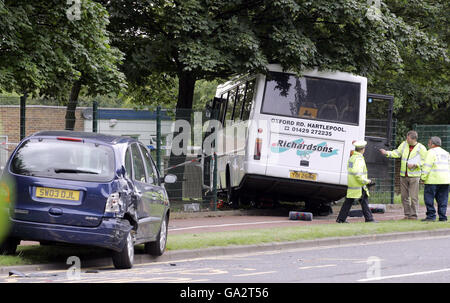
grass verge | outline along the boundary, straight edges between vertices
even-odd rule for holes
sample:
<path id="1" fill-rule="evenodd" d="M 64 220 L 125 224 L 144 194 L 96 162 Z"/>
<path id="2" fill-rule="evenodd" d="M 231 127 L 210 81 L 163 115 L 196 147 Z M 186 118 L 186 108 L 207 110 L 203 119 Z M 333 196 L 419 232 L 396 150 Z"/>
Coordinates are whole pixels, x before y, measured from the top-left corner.
<path id="1" fill-rule="evenodd" d="M 445 229 L 450 228 L 450 223 L 444 222 L 396 221 L 382 221 L 377 224 L 369 223 L 333 224 L 301 225 L 300 222 L 298 227 L 285 227 L 266 229 L 255 229 L 236 231 L 190 234 L 171 235 L 169 234 L 167 246 L 167 250 L 200 249 L 204 248 L 237 245 L 249 245 L 266 243 L 316 239 L 334 237 L 341 237 L 363 235 L 426 230 Z M 64 246 L 19 246 L 17 256 L 0 256 L 0 267 L 5 266 L 11 266 L 35 264 L 56 263 L 65 263 L 69 256 L 77 256 L 81 259 L 88 259 L 106 257 L 110 257 L 110 252 L 103 249 L 87 248 Z M 136 247 L 136 254 L 144 253 L 142 245 Z"/>
<path id="2" fill-rule="evenodd" d="M 372 223 L 328 224 L 323 224 L 294 227 L 285 227 L 266 229 L 257 229 L 238 231 L 207 233 L 173 235 L 168 237 L 167 250 L 196 249 L 211 247 L 235 245 L 249 245 L 266 243 L 316 239 L 334 237 L 340 237 L 401 232 L 442 229 L 450 228 L 450 223 L 446 222 L 431 222 L 409 221 L 382 221 L 376 224 Z"/>

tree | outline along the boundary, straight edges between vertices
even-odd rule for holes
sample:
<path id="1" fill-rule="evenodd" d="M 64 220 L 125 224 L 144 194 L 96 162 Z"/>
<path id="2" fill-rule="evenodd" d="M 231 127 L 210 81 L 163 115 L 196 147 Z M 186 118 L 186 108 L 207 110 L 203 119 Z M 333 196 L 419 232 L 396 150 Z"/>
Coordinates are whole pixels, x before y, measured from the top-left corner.
<path id="1" fill-rule="evenodd" d="M 339 70 L 370 76 L 386 65 L 401 71 L 403 67 L 402 50 L 423 54 L 425 60 L 444 56 L 445 52 L 436 38 L 430 36 L 408 20 L 397 18 L 391 11 L 389 6 L 382 2 L 380 7 L 371 7 L 367 1 L 346 0 L 334 1 L 319 0 L 313 1 L 289 0 L 153 0 L 116 0 L 105 3 L 111 15 L 111 24 L 109 28 L 115 37 L 114 42 L 125 54 L 125 72 L 129 80 L 138 83 L 151 73 L 165 73 L 178 79 L 177 119 L 191 119 L 182 109 L 192 109 L 195 84 L 198 79 L 228 78 L 232 75 L 253 72 L 265 72 L 267 63 L 280 63 L 283 68 L 300 74 L 307 69 L 316 68 L 323 70 Z M 171 160 L 172 165 L 185 161 L 181 158 Z"/>
<path id="2" fill-rule="evenodd" d="M 80 1 L 80 13 L 79 18 L 69 18 L 68 12 L 72 6 L 58 0 L 38 1 L 31 2 L 23 0 L 0 0 L 0 13 L 2 17 L 1 27 L 2 33 L 7 33 L 0 40 L 0 88 L 5 91 L 14 91 L 22 95 L 30 94 L 65 99 L 70 95 L 68 110 L 68 120 L 72 110 L 76 106 L 76 102 L 80 89 L 84 84 L 87 88 L 87 93 L 91 95 L 119 90 L 124 84 L 124 77 L 117 67 L 122 58 L 122 54 L 115 48 L 110 47 L 106 27 L 108 23 L 108 15 L 103 6 L 90 0 Z M 69 123 L 65 126 L 70 129 Z"/>
<path id="3" fill-rule="evenodd" d="M 118 93 L 126 87 L 124 75 L 120 72 L 118 68 L 121 63 L 123 54 L 116 48 L 110 46 L 109 38 L 109 34 L 106 28 L 109 22 L 109 16 L 106 10 L 101 4 L 90 1 L 84 1 L 81 10 L 81 14 L 79 20 L 74 20 L 76 27 L 76 31 L 71 32 L 68 43 L 72 49 L 67 49 L 67 53 L 73 56 L 72 61 L 76 64 L 76 68 L 79 72 L 79 78 L 74 81 L 71 88 L 66 115 L 66 129 L 73 130 L 75 123 L 75 113 L 81 88 L 86 86 L 86 95 L 91 96 L 113 93 Z"/>
<path id="4" fill-rule="evenodd" d="M 419 44 L 416 49 L 403 48 L 401 54 L 403 61 L 401 70 L 394 69 L 386 64 L 373 75 L 370 87 L 372 91 L 380 93 L 388 93 L 395 96 L 395 116 L 399 121 L 397 135 L 398 140 L 403 140 L 405 133 L 416 124 L 448 124 L 450 113 L 450 64 L 449 58 L 450 28 L 450 2 L 442 0 L 410 1 L 405 5 L 404 1 L 396 0 L 390 0 L 389 6 L 394 14 L 407 22 L 416 26 L 426 33 L 428 37 L 441 40 L 445 49 L 446 55 L 429 58 L 421 49 Z"/>
<path id="5" fill-rule="evenodd" d="M 401 51 L 408 47 L 430 59 L 444 54 L 436 41 L 407 20 L 397 18 L 384 3 L 380 9 L 380 15 L 370 19 L 368 3 L 349 0 L 337 1 L 317 1 L 309 2 L 289 0 L 269 1 L 260 0 L 246 1 L 221 1 L 199 0 L 173 1 L 164 0 L 152 1 L 118 0 L 107 3 L 111 14 L 111 30 L 115 35 L 115 44 L 126 53 L 127 65 L 126 74 L 139 83 L 150 72 L 162 72 L 178 77 L 179 85 L 177 108 L 191 108 L 196 80 L 223 77 L 246 72 L 263 71 L 269 62 L 279 62 L 283 67 L 300 73 L 308 68 L 336 69 L 369 75 L 386 65 L 402 70 Z"/>

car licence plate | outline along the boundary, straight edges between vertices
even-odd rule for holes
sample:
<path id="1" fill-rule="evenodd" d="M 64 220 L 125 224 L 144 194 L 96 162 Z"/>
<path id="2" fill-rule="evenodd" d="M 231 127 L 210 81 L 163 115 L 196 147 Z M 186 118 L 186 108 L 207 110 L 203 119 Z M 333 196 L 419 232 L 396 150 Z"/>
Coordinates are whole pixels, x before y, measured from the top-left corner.
<path id="1" fill-rule="evenodd" d="M 312 181 L 316 181 L 317 177 L 317 174 L 315 173 L 304 172 L 298 171 L 290 171 L 290 178 L 297 179 Z"/>
<path id="2" fill-rule="evenodd" d="M 41 187 L 37 187 L 36 190 L 36 197 L 43 198 L 48 198 L 66 200 L 78 201 L 80 196 L 80 192 L 78 191 L 69 190 L 52 188 Z"/>

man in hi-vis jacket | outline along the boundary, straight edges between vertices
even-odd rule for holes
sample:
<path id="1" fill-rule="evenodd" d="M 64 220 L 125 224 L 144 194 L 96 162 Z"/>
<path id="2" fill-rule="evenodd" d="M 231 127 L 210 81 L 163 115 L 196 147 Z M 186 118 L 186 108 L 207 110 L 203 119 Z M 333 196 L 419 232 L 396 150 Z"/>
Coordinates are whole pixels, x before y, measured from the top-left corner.
<path id="1" fill-rule="evenodd" d="M 438 209 L 439 221 L 447 221 L 446 213 L 447 209 L 449 191 L 450 175 L 450 156 L 448 152 L 441 148 L 441 139 L 438 137 L 431 137 L 428 143 L 429 148 L 423 167 L 421 178 L 425 182 L 424 195 L 424 200 L 426 207 L 426 218 L 421 221 L 434 221 L 436 218 L 436 211 L 434 205 L 434 199 L 436 199 Z"/>
<path id="2" fill-rule="evenodd" d="M 348 186 L 346 198 L 342 206 L 336 221 L 338 223 L 348 223 L 346 219 L 353 203 L 355 199 L 359 199 L 366 222 L 375 222 L 368 205 L 369 190 L 367 186 L 375 184 L 368 178 L 366 164 L 363 156 L 367 142 L 363 140 L 352 143 L 354 144 L 355 150 L 348 161 Z"/>
<path id="3" fill-rule="evenodd" d="M 401 143 L 398 148 L 392 151 L 387 151 L 380 148 L 380 152 L 388 158 L 401 158 L 400 177 L 400 184 L 401 198 L 404 210 L 404 220 L 418 220 L 419 196 L 419 183 L 421 174 L 422 164 L 427 153 L 426 147 L 417 141 L 418 139 L 418 135 L 416 131 L 410 130 L 406 136 L 406 140 Z"/>

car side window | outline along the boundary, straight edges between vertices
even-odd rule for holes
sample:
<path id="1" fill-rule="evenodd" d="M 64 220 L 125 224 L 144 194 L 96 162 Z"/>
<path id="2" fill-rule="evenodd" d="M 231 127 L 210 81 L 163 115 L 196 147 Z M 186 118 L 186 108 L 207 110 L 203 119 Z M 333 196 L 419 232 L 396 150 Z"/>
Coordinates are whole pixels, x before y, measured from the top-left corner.
<path id="1" fill-rule="evenodd" d="M 130 148 L 128 148 L 125 155 L 125 163 L 126 177 L 130 179 L 132 179 L 132 160 Z"/>
<path id="2" fill-rule="evenodd" d="M 156 172 L 154 169 L 153 164 L 152 166 L 151 156 L 147 149 L 145 148 L 141 145 L 139 145 L 143 155 L 144 159 L 145 167 L 147 171 L 147 177 L 148 175 L 147 182 L 147 183 L 154 184 L 156 185 L 157 183 L 158 177 Z"/>
<path id="3" fill-rule="evenodd" d="M 146 176 L 145 172 L 144 163 L 139 149 L 136 143 L 131 145 L 133 163 L 134 175 L 134 180 L 136 180 L 142 182 L 146 182 Z"/>

